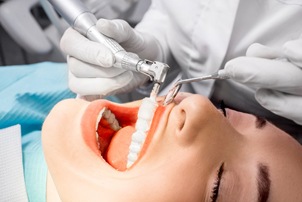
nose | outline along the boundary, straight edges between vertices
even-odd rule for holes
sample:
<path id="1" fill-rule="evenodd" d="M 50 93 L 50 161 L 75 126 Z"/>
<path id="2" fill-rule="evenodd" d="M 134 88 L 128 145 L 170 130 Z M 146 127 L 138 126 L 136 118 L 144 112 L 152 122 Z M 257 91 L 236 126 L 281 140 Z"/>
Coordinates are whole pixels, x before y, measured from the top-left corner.
<path id="1" fill-rule="evenodd" d="M 180 112 L 181 110 L 185 116 L 185 122 L 189 124 L 191 129 L 199 130 L 201 126 L 210 125 L 212 125 L 214 120 L 216 120 L 217 116 L 217 115 L 221 116 L 217 109 L 216 108 L 207 97 L 202 97 L 204 96 L 194 94 L 186 93 L 181 93 L 174 102 L 180 102 L 177 104 L 177 108 Z"/>
<path id="2" fill-rule="evenodd" d="M 179 104 L 181 102 L 185 99 L 194 95 L 195 94 L 184 92 L 179 92 L 175 98 L 174 99 L 175 104 Z"/>

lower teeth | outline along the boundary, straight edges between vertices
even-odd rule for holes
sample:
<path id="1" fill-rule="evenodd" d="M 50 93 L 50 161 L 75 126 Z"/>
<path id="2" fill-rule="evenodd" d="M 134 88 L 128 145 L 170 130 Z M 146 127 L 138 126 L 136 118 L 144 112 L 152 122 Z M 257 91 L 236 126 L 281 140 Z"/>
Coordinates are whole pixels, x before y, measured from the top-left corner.
<path id="1" fill-rule="evenodd" d="M 121 128 L 118 121 L 115 117 L 115 116 L 109 109 L 105 108 L 103 108 L 100 112 L 97 118 L 96 125 L 96 138 L 98 146 L 99 150 L 100 149 L 99 142 L 99 136 L 97 132 L 99 123 L 100 123 L 101 119 L 105 119 L 110 126 L 111 129 L 115 131 L 117 131 Z"/>

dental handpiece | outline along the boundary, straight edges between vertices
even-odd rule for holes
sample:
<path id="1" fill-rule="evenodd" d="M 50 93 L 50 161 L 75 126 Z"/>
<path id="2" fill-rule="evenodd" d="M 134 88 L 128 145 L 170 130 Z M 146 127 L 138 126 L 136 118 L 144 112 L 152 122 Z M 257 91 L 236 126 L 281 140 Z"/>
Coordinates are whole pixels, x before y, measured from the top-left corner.
<path id="1" fill-rule="evenodd" d="M 93 41 L 98 42 L 103 44 L 111 50 L 115 57 L 114 67 L 120 68 L 133 71 L 139 72 L 149 76 L 150 80 L 155 82 L 154 88 L 151 93 L 151 96 L 157 96 L 160 85 L 164 82 L 169 66 L 163 63 L 152 61 L 140 59 L 136 54 L 129 52 L 125 51 L 116 41 L 102 34 L 97 30 L 96 25 L 97 19 L 80 0 L 48 0 L 52 5 L 57 12 L 64 18 L 71 27 L 89 39 Z"/>

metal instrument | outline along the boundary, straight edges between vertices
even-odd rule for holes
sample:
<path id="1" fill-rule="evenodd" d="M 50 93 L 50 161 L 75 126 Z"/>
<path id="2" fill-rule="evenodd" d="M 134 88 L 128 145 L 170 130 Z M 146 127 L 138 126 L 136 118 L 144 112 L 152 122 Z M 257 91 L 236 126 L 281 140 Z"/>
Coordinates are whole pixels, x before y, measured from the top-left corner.
<path id="1" fill-rule="evenodd" d="M 48 0 L 54 8 L 68 23 L 72 27 L 80 33 L 89 39 L 93 41 L 98 42 L 103 44 L 111 50 L 115 57 L 114 67 L 120 68 L 133 71 L 139 72 L 148 76 L 150 80 L 154 82 L 154 86 L 150 96 L 152 97 L 156 97 L 159 91 L 160 86 L 165 80 L 169 67 L 168 65 L 160 62 L 141 59 L 134 53 L 127 52 L 114 40 L 100 33 L 97 29 L 95 25 L 97 21 L 96 17 L 90 12 L 80 0 Z"/>
<path id="2" fill-rule="evenodd" d="M 163 105 L 165 106 L 169 104 L 173 101 L 180 89 L 182 85 L 183 84 L 200 81 L 212 79 L 228 79 L 230 78 L 226 75 L 221 73 L 223 72 L 221 70 L 212 74 L 199 77 L 187 79 L 181 80 L 181 79 L 177 81 L 169 91 L 165 98 Z"/>

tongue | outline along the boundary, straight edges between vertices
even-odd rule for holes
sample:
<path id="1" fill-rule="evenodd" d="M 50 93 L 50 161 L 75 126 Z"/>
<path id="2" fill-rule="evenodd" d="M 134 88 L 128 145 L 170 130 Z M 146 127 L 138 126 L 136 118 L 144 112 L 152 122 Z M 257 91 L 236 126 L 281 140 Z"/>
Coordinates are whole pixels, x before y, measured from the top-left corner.
<path id="1" fill-rule="evenodd" d="M 134 132 L 135 132 L 135 128 L 131 126 L 126 126 L 118 131 L 114 136 L 112 139 L 107 151 L 107 162 L 113 167 L 118 170 L 122 171 L 126 170 L 127 161 L 127 157 L 129 152 L 129 148 L 131 141 L 131 137 Z"/>

